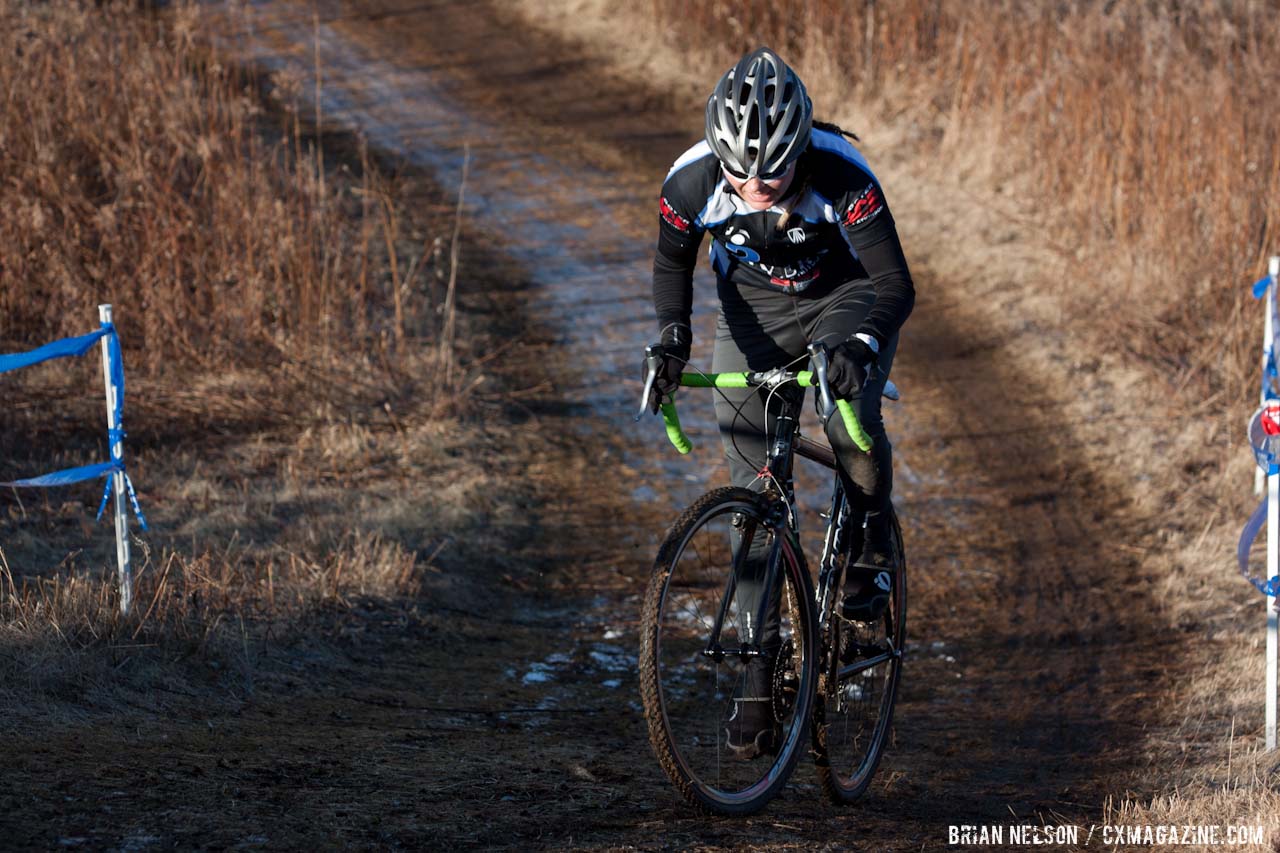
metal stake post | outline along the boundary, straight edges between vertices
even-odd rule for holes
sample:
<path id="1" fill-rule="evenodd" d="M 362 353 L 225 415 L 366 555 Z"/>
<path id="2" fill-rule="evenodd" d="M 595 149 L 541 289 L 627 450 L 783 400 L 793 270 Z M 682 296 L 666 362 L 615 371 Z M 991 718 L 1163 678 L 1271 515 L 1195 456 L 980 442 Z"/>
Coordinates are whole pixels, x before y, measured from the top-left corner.
<path id="1" fill-rule="evenodd" d="M 1277 683 L 1278 647 L 1280 643 L 1277 606 L 1277 598 L 1269 595 L 1266 599 L 1267 634 L 1266 647 L 1266 680 L 1265 747 L 1268 752 L 1277 747 Z M 1280 475 L 1268 475 L 1268 514 L 1267 578 L 1272 578 L 1280 574 Z M 1270 284 L 1268 289 L 1265 348 L 1273 345 L 1273 316 L 1276 305 L 1276 290 L 1280 280 L 1280 255 L 1270 258 L 1269 268 Z M 1264 386 L 1263 396 L 1265 404 L 1266 391 Z"/>
<path id="2" fill-rule="evenodd" d="M 1276 598 L 1268 596 L 1265 600 L 1267 629 L 1266 650 L 1266 688 L 1265 733 L 1266 751 L 1276 749 L 1277 723 L 1277 623 Z M 1268 475 L 1267 518 L 1268 531 L 1267 546 L 1267 578 L 1275 577 L 1280 563 L 1280 474 Z"/>
<path id="3" fill-rule="evenodd" d="M 113 508 L 117 546 L 118 572 L 121 614 L 128 615 L 132 604 L 132 580 L 128 517 L 127 513 L 125 477 L 123 471 L 115 471 L 112 475 Z M 117 394 L 121 392 L 112 382 L 112 357 L 108 339 L 104 337 L 101 342 L 108 426 L 114 436 L 121 427 L 116 418 L 117 406 Z M 113 323 L 112 305 L 99 305 L 100 323 Z M 111 459 L 119 459 L 123 452 L 123 441 L 117 438 L 109 448 Z"/>

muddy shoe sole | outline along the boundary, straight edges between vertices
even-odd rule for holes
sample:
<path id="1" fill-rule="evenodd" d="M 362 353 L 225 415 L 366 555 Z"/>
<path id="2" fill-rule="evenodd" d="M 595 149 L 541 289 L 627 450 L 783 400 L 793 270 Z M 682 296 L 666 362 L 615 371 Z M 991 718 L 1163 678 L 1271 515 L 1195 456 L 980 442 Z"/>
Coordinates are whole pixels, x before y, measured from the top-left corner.
<path id="1" fill-rule="evenodd" d="M 856 568 L 864 568 L 876 571 L 875 576 L 864 579 L 860 588 L 855 592 L 844 595 L 841 601 L 841 616 L 849 621 L 872 622 L 878 620 L 887 609 L 892 583 L 891 572 L 881 567 L 875 567 L 855 565 Z"/>

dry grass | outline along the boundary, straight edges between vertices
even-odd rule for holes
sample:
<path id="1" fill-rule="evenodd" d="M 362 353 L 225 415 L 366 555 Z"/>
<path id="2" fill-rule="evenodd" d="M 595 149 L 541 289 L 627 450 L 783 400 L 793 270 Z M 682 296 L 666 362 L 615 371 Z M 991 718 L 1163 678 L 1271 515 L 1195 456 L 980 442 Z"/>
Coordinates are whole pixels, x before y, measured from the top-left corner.
<path id="1" fill-rule="evenodd" d="M 252 638 L 287 636 L 315 611 L 445 587 L 453 534 L 489 542 L 478 518 L 502 513 L 486 472 L 458 448 L 492 444 L 481 429 L 468 436 L 457 431 L 457 413 L 477 379 L 445 365 L 469 366 L 468 346 L 484 338 L 456 313 L 458 217 L 454 204 L 408 178 L 385 179 L 359 140 L 326 131 L 322 153 L 293 82 L 232 67 L 194 39 L 195 13 L 187 9 L 153 20 L 126 8 L 0 1 L 0 196 L 0 351 L 18 350 L 96 326 L 96 303 L 115 303 L 130 379 L 128 459 L 155 532 L 135 542 L 137 586 L 132 617 L 117 614 L 110 524 L 93 526 L 78 492 L 8 494 L 0 524 L 0 675 L 5 703 L 20 707 L 33 696 L 80 697 L 112 683 L 117 660 L 161 649 L 160 658 L 247 661 Z M 15 403 L 0 418 L 1 474 L 25 475 L 103 456 L 99 365 L 85 358 L 3 377 Z"/>
<path id="2" fill-rule="evenodd" d="M 1218 827 L 1222 840 L 1215 845 L 1203 843 L 1180 845 L 1183 849 L 1214 849 L 1232 839 L 1231 849 L 1251 851 L 1275 851 L 1275 839 L 1280 831 L 1280 797 L 1274 791 L 1274 769 L 1269 774 L 1257 769 L 1260 763 L 1251 756 L 1240 762 L 1250 768 L 1250 775 L 1234 778 L 1225 788 L 1210 784 L 1200 785 L 1188 792 L 1176 792 L 1143 804 L 1129 802 L 1110 804 L 1104 813 L 1105 822 L 1114 827 L 1179 827 L 1205 828 Z M 1135 846 L 1144 842 L 1135 841 Z"/>
<path id="3" fill-rule="evenodd" d="M 74 697 L 83 692 L 87 673 L 100 668 L 102 656 L 91 652 L 96 649 L 117 658 L 162 646 L 168 655 L 207 657 L 211 652 L 227 662 L 243 665 L 248 651 L 237 644 L 261 637 L 263 626 L 276 621 L 288 628 L 290 618 L 324 603 L 342 602 L 361 596 L 394 596 L 413 591 L 421 577 L 418 561 L 400 545 L 375 534 L 353 535 L 337 551 L 311 558 L 295 553 L 266 556 L 250 553 L 237 555 L 234 545 L 222 552 L 206 551 L 194 557 L 168 549 L 153 563 L 144 547 L 135 590 L 139 609 L 129 617 L 120 616 L 112 583 L 104 583 L 99 572 L 72 568 L 49 577 L 15 580 L 0 551 L 0 648 L 5 649 L 4 694 L 16 701 L 38 695 Z"/>
<path id="4" fill-rule="evenodd" d="M 272 84 L 226 65 L 194 42 L 194 12 L 182 11 L 162 25 L 124 9 L 5 2 L 0 8 L 1 91 L 5 93 L 0 122 L 0 202 L 9 213 L 0 222 L 0 338 L 8 347 L 86 330 L 98 302 L 116 302 L 132 368 L 173 364 L 209 367 L 287 360 L 299 349 L 404 339 L 430 314 L 425 273 L 439 244 L 429 243 L 395 264 L 395 241 L 402 236 L 394 192 L 358 152 L 359 176 L 332 177 L 295 111 L 286 126 L 264 115 L 258 88 Z M 276 87 L 287 108 L 298 94 Z"/>
<path id="5" fill-rule="evenodd" d="M 102 643 L 174 641 L 202 648 L 224 619 L 258 616 L 269 618 L 292 613 L 320 601 L 336 601 L 363 596 L 391 596 L 415 592 L 421 581 L 421 562 L 400 543 L 388 540 L 377 533 L 352 533 L 323 554 L 278 551 L 274 555 L 232 542 L 222 551 L 203 551 L 197 557 L 166 549 L 154 563 L 143 539 L 134 540 L 142 552 L 136 566 L 138 612 L 123 618 L 115 604 L 113 587 L 93 573 L 74 568 L 45 578 L 16 579 L 0 551 L 0 605 L 4 632 L 13 637 L 33 637 L 47 632 L 71 649 Z"/>

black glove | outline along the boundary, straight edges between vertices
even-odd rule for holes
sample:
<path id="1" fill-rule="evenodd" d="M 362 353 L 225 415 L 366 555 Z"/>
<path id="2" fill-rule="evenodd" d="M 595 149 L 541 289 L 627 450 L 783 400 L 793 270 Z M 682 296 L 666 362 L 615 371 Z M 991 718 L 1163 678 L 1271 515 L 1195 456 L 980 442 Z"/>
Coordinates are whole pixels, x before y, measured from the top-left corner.
<path id="1" fill-rule="evenodd" d="M 678 389 L 681 375 L 689 359 L 691 350 L 691 337 L 689 327 L 682 324 L 670 324 L 662 330 L 660 341 L 662 349 L 662 361 L 658 368 L 650 393 L 648 404 L 651 412 L 657 413 L 662 402 Z M 646 359 L 645 366 L 646 373 L 648 368 Z"/>
<path id="2" fill-rule="evenodd" d="M 827 373 L 828 383 L 832 392 L 837 398 L 848 399 L 861 390 L 866 380 L 868 366 L 875 363 L 877 355 L 866 342 L 856 337 L 852 337 L 831 350 Z"/>

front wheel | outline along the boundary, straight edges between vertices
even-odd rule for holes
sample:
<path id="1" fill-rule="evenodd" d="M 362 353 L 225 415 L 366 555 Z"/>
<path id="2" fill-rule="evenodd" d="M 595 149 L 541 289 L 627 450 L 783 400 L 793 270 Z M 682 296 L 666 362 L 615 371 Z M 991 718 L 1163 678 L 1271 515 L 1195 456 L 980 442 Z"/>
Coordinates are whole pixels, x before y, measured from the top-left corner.
<path id="1" fill-rule="evenodd" d="M 895 514 L 891 521 L 899 568 L 893 577 L 888 607 L 880 619 L 872 623 L 845 620 L 838 613 L 839 594 L 832 594 L 822 641 L 822 672 L 819 680 L 813 732 L 814 750 L 820 783 L 830 799 L 837 803 L 851 803 L 864 793 L 870 783 L 890 733 L 905 644 L 906 616 L 906 562 L 900 526 Z"/>
<path id="2" fill-rule="evenodd" d="M 671 528 L 658 554 L 644 601 L 639 669 L 649 739 L 659 762 L 683 797 L 704 812 L 740 816 L 758 811 L 784 786 L 803 748 L 817 682 L 817 626 L 812 586 L 800 549 L 770 500 L 745 488 L 727 487 L 706 494 L 686 510 Z"/>

